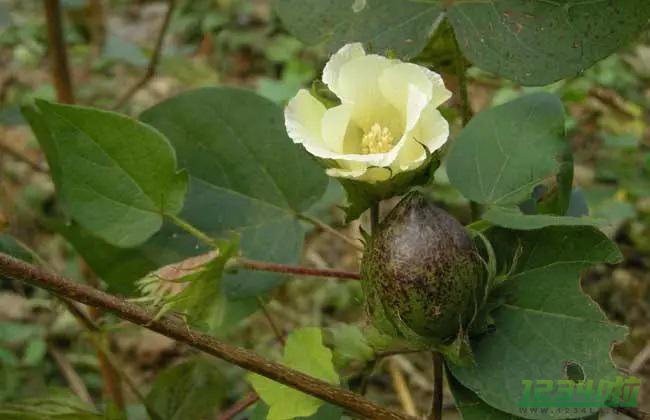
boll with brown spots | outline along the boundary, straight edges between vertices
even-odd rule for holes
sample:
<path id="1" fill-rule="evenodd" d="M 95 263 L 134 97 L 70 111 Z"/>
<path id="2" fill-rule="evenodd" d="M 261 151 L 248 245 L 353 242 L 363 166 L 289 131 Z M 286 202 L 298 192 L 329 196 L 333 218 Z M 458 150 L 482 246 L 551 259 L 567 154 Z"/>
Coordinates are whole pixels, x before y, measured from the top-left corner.
<path id="1" fill-rule="evenodd" d="M 413 192 L 403 198 L 400 202 L 381 223 L 370 239 L 363 256 L 361 268 L 362 282 L 365 295 L 367 312 L 375 327 L 388 335 L 404 335 L 404 327 L 421 337 L 442 342 L 457 335 L 460 329 L 469 323 L 475 313 L 483 280 L 483 265 L 474 243 L 462 225 L 446 212 L 432 204 L 421 193 Z"/>

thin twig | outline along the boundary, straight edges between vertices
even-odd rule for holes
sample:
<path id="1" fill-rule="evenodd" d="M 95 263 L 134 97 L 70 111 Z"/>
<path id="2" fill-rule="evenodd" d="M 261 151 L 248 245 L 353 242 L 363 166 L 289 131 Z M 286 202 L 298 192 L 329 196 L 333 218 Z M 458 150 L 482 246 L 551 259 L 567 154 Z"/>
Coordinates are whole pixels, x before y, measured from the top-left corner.
<path id="1" fill-rule="evenodd" d="M 270 326 L 275 335 L 277 340 L 282 346 L 286 346 L 286 341 L 284 336 L 285 334 L 277 324 L 271 315 L 261 297 L 257 297 L 258 304 L 263 314 Z"/>
<path id="2" fill-rule="evenodd" d="M 432 352 L 434 381 L 433 390 L 432 407 L 430 417 L 431 420 L 442 420 L 443 398 L 443 369 L 444 359 L 440 352 Z"/>
<path id="3" fill-rule="evenodd" d="M 41 269 L 5 254 L 0 253 L 0 274 L 12 279 L 28 283 L 72 300 L 109 311 L 121 318 L 154 331 L 275 381 L 336 405 L 365 418 L 388 419 L 413 419 L 412 417 L 388 408 L 382 407 L 354 393 L 280 364 L 263 358 L 252 351 L 222 342 L 210 335 L 188 328 L 187 325 L 171 318 L 165 317 L 156 319 L 154 315 L 141 307 L 115 296 Z"/>
<path id="4" fill-rule="evenodd" d="M 334 235 L 335 236 L 359 251 L 363 251 L 363 247 L 361 245 L 358 240 L 355 240 L 347 236 L 331 226 L 317 219 L 307 215 L 303 214 L 298 214 L 295 216 L 299 219 L 309 223 L 322 230 Z"/>
<path id="5" fill-rule="evenodd" d="M 258 401 L 259 401 L 259 396 L 254 392 L 249 392 L 245 397 L 238 401 L 220 414 L 218 417 L 218 420 L 231 420 L 239 414 L 243 412 L 249 407 Z"/>
<path id="6" fill-rule="evenodd" d="M 51 344 L 48 348 L 49 352 L 74 394 L 78 396 L 80 400 L 92 406 L 95 406 L 94 402 L 91 397 L 90 394 L 83 381 L 66 357 Z"/>
<path id="7" fill-rule="evenodd" d="M 62 14 L 59 0 L 44 0 L 44 6 L 46 15 L 50 64 L 53 82 L 57 93 L 57 101 L 64 103 L 74 103 L 74 97 L 72 83 L 69 68 L 65 42 L 63 33 Z"/>
<path id="8" fill-rule="evenodd" d="M 121 109 L 137 92 L 148 84 L 155 74 L 159 63 L 166 34 L 170 24 L 172 15 L 174 11 L 176 3 L 175 0 L 168 0 L 168 8 L 158 35 L 155 46 L 146 70 L 143 76 L 130 88 L 123 94 L 113 107 L 113 109 Z"/>
<path id="9" fill-rule="evenodd" d="M 35 161 L 21 153 L 6 145 L 0 142 L 0 150 L 10 156 L 16 160 L 26 164 L 32 169 L 37 172 L 47 174 L 49 173 L 49 169 L 44 165 L 40 163 Z"/>
<path id="10" fill-rule="evenodd" d="M 305 276 L 328 277 L 333 278 L 355 280 L 360 280 L 360 274 L 351 272 L 336 270 L 311 268 L 307 267 L 295 266 L 275 263 L 256 261 L 243 258 L 238 258 L 235 265 L 245 269 L 260 271 L 275 272 Z"/>

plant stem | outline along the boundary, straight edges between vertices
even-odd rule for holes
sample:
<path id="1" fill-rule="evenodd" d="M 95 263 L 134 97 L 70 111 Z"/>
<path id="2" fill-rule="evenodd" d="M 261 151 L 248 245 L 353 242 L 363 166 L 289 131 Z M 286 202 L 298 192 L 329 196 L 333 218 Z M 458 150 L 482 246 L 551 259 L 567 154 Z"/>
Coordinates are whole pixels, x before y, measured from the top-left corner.
<path id="1" fill-rule="evenodd" d="M 28 283 L 69 299 L 109 311 L 121 318 L 171 338 L 275 381 L 341 407 L 364 418 L 390 419 L 413 419 L 411 417 L 391 409 L 382 407 L 356 394 L 280 364 L 263 358 L 251 351 L 222 342 L 209 335 L 191 329 L 185 324 L 166 317 L 156 319 L 153 314 L 142 308 L 121 298 L 68 279 L 56 274 L 46 271 L 5 254 L 0 253 L 0 274 L 12 279 Z"/>
<path id="2" fill-rule="evenodd" d="M 432 408 L 430 416 L 430 420 L 442 420 L 443 394 L 443 367 L 444 359 L 440 352 L 433 352 L 432 355 L 433 364 L 434 382 L 433 389 Z"/>
<path id="3" fill-rule="evenodd" d="M 454 53 L 456 73 L 458 80 L 458 92 L 461 111 L 462 125 L 464 126 L 468 124 L 473 115 L 472 109 L 469 101 L 468 88 L 465 60 L 459 46 L 457 41 L 454 36 Z"/>
<path id="4" fill-rule="evenodd" d="M 44 0 L 44 5 L 46 17 L 48 38 L 48 44 L 51 70 L 53 82 L 57 93 L 57 101 L 64 103 L 74 103 L 74 97 L 67 56 L 65 40 L 64 39 L 61 9 L 59 0 Z"/>
<path id="5" fill-rule="evenodd" d="M 262 298 L 258 296 L 257 298 L 258 304 L 263 314 L 270 326 L 273 331 L 274 335 L 276 336 L 277 342 L 283 346 L 285 346 L 286 342 L 284 337 L 284 333 L 274 320 L 267 308 Z"/>
<path id="6" fill-rule="evenodd" d="M 296 216 L 299 219 L 309 223 L 313 225 L 322 230 L 332 234 L 343 241 L 356 249 L 356 250 L 363 251 L 363 248 L 358 241 L 351 238 L 347 236 L 335 229 L 331 226 L 319 220 L 307 215 L 300 213 L 296 214 Z"/>
<path id="7" fill-rule="evenodd" d="M 132 86 L 120 98 L 113 107 L 113 109 L 118 109 L 123 107 L 135 94 L 138 91 L 147 85 L 151 79 L 155 75 L 162 52 L 163 42 L 170 24 L 172 15 L 175 8 L 176 2 L 175 0 L 168 0 L 169 5 L 159 32 L 153 52 L 144 75 Z"/>
<path id="8" fill-rule="evenodd" d="M 376 201 L 370 208 L 370 226 L 371 234 L 375 233 L 376 230 L 379 224 L 380 203 Z"/>
<path id="9" fill-rule="evenodd" d="M 249 392 L 245 397 L 238 401 L 234 404 L 224 411 L 218 416 L 218 420 L 231 420 L 239 414 L 246 410 L 249 407 L 259 400 L 258 394 L 254 392 Z"/>
<path id="10" fill-rule="evenodd" d="M 215 247 L 217 241 L 213 238 L 199 229 L 195 227 L 188 222 L 175 215 L 169 214 L 165 214 L 171 221 L 179 227 L 184 230 L 191 235 L 198 239 L 206 245 L 211 248 Z"/>
<path id="11" fill-rule="evenodd" d="M 360 275 L 356 273 L 344 271 L 325 269 L 320 269 L 296 266 L 274 263 L 251 260 L 243 258 L 237 258 L 235 265 L 245 269 L 257 271 L 262 271 L 275 272 L 307 276 L 326 277 L 343 279 L 358 280 L 360 279 Z"/>

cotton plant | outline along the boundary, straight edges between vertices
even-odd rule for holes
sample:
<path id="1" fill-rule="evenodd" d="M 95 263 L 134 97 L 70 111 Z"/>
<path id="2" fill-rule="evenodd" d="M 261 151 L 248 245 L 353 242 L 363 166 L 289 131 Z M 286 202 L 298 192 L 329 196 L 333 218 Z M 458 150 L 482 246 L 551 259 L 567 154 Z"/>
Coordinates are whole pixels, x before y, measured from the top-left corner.
<path id="1" fill-rule="evenodd" d="M 318 0 L 277 0 L 276 10 L 289 32 L 309 44 L 321 43 L 332 54 L 322 72 L 322 89 L 300 89 L 284 108 L 245 89 L 209 87 L 183 92 L 144 111 L 137 119 L 115 112 L 38 100 L 22 109 L 47 158 L 63 217 L 60 231 L 108 286 L 108 297 L 58 277 L 48 279 L 0 253 L 0 274 L 48 288 L 67 298 L 97 305 L 251 371 L 245 377 L 255 392 L 235 405 L 239 414 L 254 402 L 250 417 L 272 419 L 341 417 L 412 419 L 407 413 L 372 402 L 350 390 L 353 378 L 365 375 L 377 361 L 394 353 L 431 352 L 436 384 L 445 375 L 463 418 L 585 418 L 603 408 L 630 409 L 637 401 L 623 390 L 639 384 L 617 370 L 610 358 L 613 343 L 624 340 L 627 328 L 612 323 L 580 289 L 579 274 L 593 264 L 621 262 L 622 256 L 615 243 L 599 230 L 600 220 L 575 212 L 572 163 L 561 99 L 550 93 L 527 94 L 460 120 L 452 108 L 469 111 L 466 68 L 468 63 L 524 85 L 542 85 L 572 77 L 631 40 L 648 24 L 650 6 L 646 0 L 607 2 L 449 2 L 444 9 L 436 1 L 370 0 L 351 4 Z M 256 312 L 282 283 L 310 276 L 362 281 L 364 316 L 346 324 L 299 328 L 289 333 L 279 362 L 223 342 Z M 310 209 L 320 202 L 331 180 L 346 189 L 346 221 L 361 219 L 364 231 L 344 243 L 363 248 L 360 273 L 295 265 L 303 252 L 305 222 L 344 235 L 311 216 Z M 178 383 L 204 377 L 206 364 L 194 364 L 159 375 L 146 402 L 186 410 Z M 466 199 L 467 210 L 460 220 L 438 206 L 435 186 L 441 178 Z M 436 55 L 453 57 L 458 89 L 452 104 L 440 70 Z M 208 385 L 207 395 L 188 418 L 212 417 L 217 408 Z M 441 419 L 442 388 L 436 387 L 431 419 Z M 602 389 L 585 403 L 573 390 Z M 175 310 L 183 315 L 180 328 L 166 316 Z M 127 306 L 117 295 L 125 295 L 142 307 Z M 538 411 L 540 401 L 555 410 Z M 616 15 L 626 24 L 609 24 Z M 278 330 L 277 343 L 286 341 Z"/>

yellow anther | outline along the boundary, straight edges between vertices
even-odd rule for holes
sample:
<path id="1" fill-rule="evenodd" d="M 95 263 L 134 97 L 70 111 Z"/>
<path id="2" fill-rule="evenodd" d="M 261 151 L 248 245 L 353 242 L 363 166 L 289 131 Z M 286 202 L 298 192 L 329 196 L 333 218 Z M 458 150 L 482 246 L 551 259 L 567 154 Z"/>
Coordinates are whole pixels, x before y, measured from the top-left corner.
<path id="1" fill-rule="evenodd" d="M 369 131 L 364 134 L 361 141 L 361 153 L 366 154 L 386 153 L 386 152 L 390 151 L 393 146 L 393 137 L 391 132 L 388 127 L 383 127 L 378 123 L 374 123 L 371 127 Z"/>

